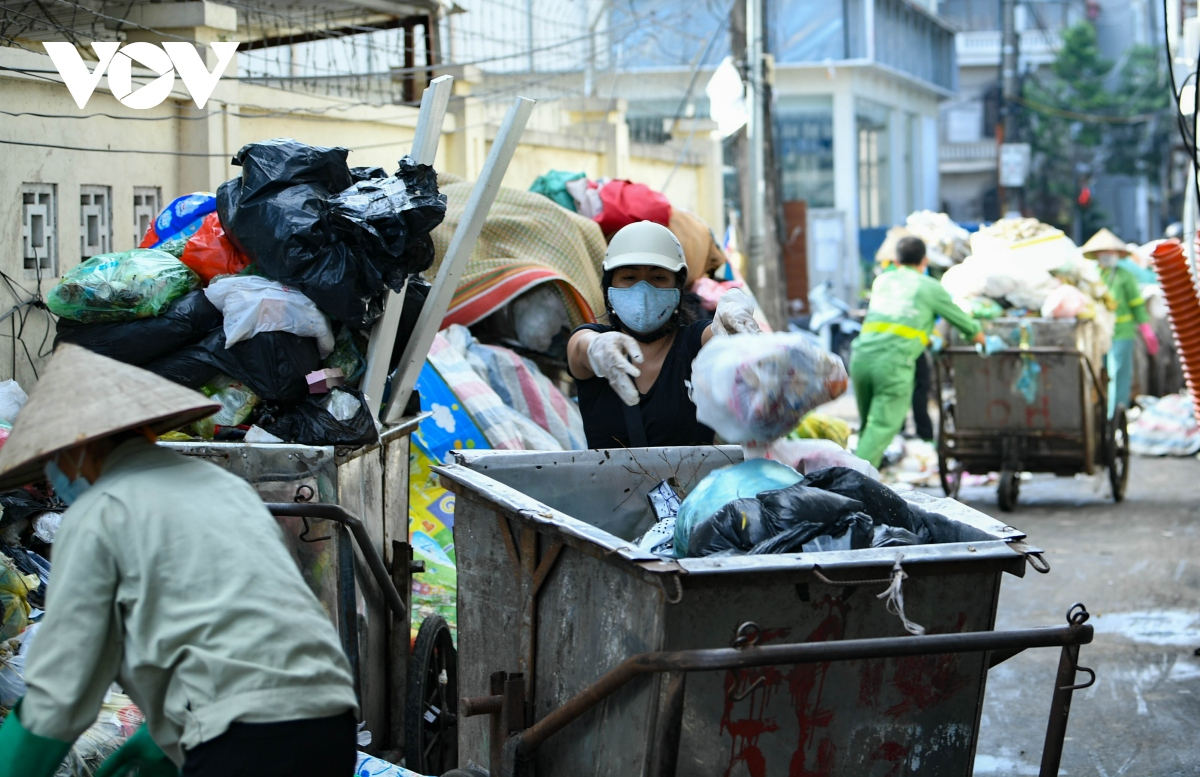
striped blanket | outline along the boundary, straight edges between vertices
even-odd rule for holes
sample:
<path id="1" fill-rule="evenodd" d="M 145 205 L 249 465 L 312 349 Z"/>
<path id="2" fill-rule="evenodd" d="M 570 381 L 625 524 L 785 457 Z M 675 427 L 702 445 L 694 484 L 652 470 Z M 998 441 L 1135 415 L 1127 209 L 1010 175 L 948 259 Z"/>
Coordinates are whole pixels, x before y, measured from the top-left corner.
<path id="1" fill-rule="evenodd" d="M 596 222 L 569 211 L 538 193 L 501 188 L 443 321 L 442 329 L 452 324 L 472 325 L 499 309 L 520 294 L 542 283 L 551 283 L 561 295 L 573 326 L 593 322 L 605 310 L 600 288 L 601 264 L 607 245 Z M 432 232 L 436 261 L 425 277 L 433 278 L 465 210 L 472 184 L 450 174 L 439 174 L 439 190 L 449 198 L 446 219 Z"/>

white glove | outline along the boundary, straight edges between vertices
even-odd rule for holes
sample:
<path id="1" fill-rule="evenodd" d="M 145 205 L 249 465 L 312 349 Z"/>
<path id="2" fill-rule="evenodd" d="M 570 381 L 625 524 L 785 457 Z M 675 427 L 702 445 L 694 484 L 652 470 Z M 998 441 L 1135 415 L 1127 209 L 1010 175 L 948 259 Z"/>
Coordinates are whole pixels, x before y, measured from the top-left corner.
<path id="1" fill-rule="evenodd" d="M 754 316 L 755 305 L 752 299 L 740 289 L 732 288 L 727 291 L 719 298 L 712 325 L 715 335 L 724 335 L 744 333 L 758 334 L 761 330 Z"/>
<path id="2" fill-rule="evenodd" d="M 589 344 L 587 351 L 588 362 L 597 377 L 605 378 L 624 403 L 629 406 L 639 405 L 640 394 L 633 380 L 642 374 L 635 365 L 644 362 L 644 356 L 636 340 L 629 336 L 615 331 L 598 334 Z"/>

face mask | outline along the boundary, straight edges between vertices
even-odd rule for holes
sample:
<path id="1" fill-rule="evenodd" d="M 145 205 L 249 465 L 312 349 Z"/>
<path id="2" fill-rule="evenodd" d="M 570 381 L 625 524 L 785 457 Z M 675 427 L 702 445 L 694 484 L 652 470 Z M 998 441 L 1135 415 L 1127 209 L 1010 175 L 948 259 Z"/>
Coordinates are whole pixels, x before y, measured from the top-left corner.
<path id="1" fill-rule="evenodd" d="M 92 485 L 81 473 L 73 480 L 66 475 L 57 464 L 56 459 L 49 459 L 44 466 L 44 471 L 57 496 L 64 504 L 71 505 Z M 77 471 L 81 470 L 84 456 L 81 451 L 76 467 Z"/>
<path id="2" fill-rule="evenodd" d="M 1102 253 L 1098 255 L 1097 260 L 1101 267 L 1110 268 L 1117 266 L 1120 257 L 1116 254 L 1110 253 Z"/>
<path id="3" fill-rule="evenodd" d="M 679 288 L 658 288 L 645 281 L 640 281 L 630 288 L 608 288 L 608 301 L 622 324 L 634 332 L 645 335 L 658 331 L 668 322 L 680 303 L 681 296 Z"/>

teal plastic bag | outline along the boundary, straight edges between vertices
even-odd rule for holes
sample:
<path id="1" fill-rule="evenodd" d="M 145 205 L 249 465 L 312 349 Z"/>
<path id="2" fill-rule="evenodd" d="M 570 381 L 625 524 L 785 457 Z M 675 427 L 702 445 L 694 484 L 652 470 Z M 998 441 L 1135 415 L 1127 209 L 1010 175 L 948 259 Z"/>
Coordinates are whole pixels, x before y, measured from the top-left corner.
<path id="1" fill-rule="evenodd" d="M 67 272 L 47 296 L 46 305 L 54 315 L 88 324 L 103 324 L 149 317 L 160 314 L 175 300 L 200 286 L 200 278 L 182 262 L 166 252 L 151 248 L 135 248 L 124 253 L 99 254 Z"/>
<path id="2" fill-rule="evenodd" d="M 67 272 L 47 296 L 46 305 L 54 315 L 86 323 L 122 322 L 159 315 L 172 301 L 201 286 L 198 276 L 171 254 L 155 249 L 135 249 L 128 252 L 105 254 L 94 256 Z"/>
<path id="3" fill-rule="evenodd" d="M 753 459 L 718 469 L 708 474 L 684 499 L 677 514 L 673 547 L 676 558 L 683 558 L 686 554 L 689 539 L 693 527 L 713 515 L 727 504 L 739 498 L 752 498 L 764 491 L 783 489 L 799 482 L 804 478 L 797 471 L 776 461 L 763 459 Z"/>
<path id="4" fill-rule="evenodd" d="M 573 212 L 577 212 L 575 200 L 566 189 L 566 183 L 575 180 L 585 177 L 585 173 L 552 170 L 547 173 L 538 177 L 530 187 L 530 191 L 544 195 L 563 207 Z"/>

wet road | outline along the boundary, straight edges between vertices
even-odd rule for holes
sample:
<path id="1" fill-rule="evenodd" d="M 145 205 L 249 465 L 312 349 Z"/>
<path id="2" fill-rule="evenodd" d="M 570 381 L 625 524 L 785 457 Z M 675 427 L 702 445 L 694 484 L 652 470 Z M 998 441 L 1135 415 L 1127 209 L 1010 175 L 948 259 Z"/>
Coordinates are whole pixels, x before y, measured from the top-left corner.
<path id="1" fill-rule="evenodd" d="M 1028 570 L 1024 578 L 1005 577 L 999 603 L 998 629 L 1061 624 L 1071 602 L 1085 602 L 1097 633 L 1094 643 L 1082 648 L 1081 663 L 1097 670 L 1096 685 L 1075 695 L 1060 774 L 1072 775 L 1163 777 L 1200 774 L 1200 658 L 1193 654 L 1200 644 L 1200 462 L 1193 459 L 1133 459 L 1127 501 L 1113 505 L 1106 480 L 1038 478 L 1023 483 L 1017 511 L 1003 515 L 997 507 L 994 488 L 963 488 L 962 500 L 1027 532 L 1030 543 L 1044 548 L 1053 570 L 1046 576 Z M 1013 658 L 990 671 L 976 760 L 975 775 L 1037 775 L 1058 656 L 1057 650 L 1037 650 Z"/>

